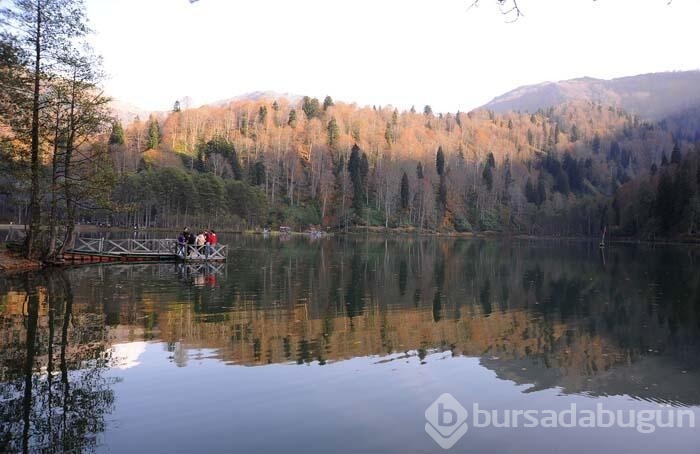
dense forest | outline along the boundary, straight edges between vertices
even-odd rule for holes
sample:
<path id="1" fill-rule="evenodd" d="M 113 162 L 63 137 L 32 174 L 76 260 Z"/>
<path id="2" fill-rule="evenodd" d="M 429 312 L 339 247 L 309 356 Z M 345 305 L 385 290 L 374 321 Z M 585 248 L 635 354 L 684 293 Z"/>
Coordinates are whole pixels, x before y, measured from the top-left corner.
<path id="1" fill-rule="evenodd" d="M 311 225 L 344 230 L 361 225 L 425 231 L 456 232 L 489 231 L 553 235 L 597 235 L 604 225 L 620 235 L 648 238 L 694 233 L 700 213 L 697 133 L 680 119 L 651 124 L 619 109 L 585 102 L 569 102 L 533 113 L 495 114 L 485 109 L 466 113 L 433 113 L 430 107 L 401 112 L 391 107 L 366 107 L 334 102 L 329 95 L 322 101 L 307 96 L 295 103 L 284 99 L 238 100 L 222 106 L 182 110 L 177 102 L 171 113 L 128 124 L 113 122 L 108 149 L 116 184 L 112 192 L 109 219 L 115 224 L 177 227 L 186 223 L 241 229 L 288 224 L 301 231 Z"/>
<path id="2" fill-rule="evenodd" d="M 569 102 L 533 113 L 495 114 L 487 110 L 437 114 L 427 105 L 420 112 L 354 105 L 306 97 L 295 103 L 282 99 L 239 100 L 223 106 L 182 109 L 177 102 L 171 112 L 122 125 L 117 119 L 85 146 L 100 150 L 100 181 L 110 186 L 94 200 L 94 192 L 85 192 L 80 220 L 118 225 L 175 228 L 188 224 L 239 230 L 287 224 L 300 231 L 311 225 L 334 229 L 374 226 L 422 231 L 459 232 L 489 231 L 549 235 L 598 235 L 604 225 L 615 234 L 645 238 L 695 233 L 700 212 L 697 134 L 678 119 L 651 124 L 619 109 L 585 102 Z M 7 191 L 5 217 L 21 220 L 23 215 L 8 208 L 27 206 L 25 193 L 16 186 Z"/>
<path id="3" fill-rule="evenodd" d="M 4 20 L 18 32 L 1 38 L 0 91 L 0 221 L 28 224 L 27 255 L 55 256 L 80 221 L 120 226 L 179 228 L 187 224 L 230 231 L 287 225 L 299 231 L 311 226 L 342 231 L 374 227 L 423 232 L 493 232 L 556 236 L 597 235 L 605 228 L 614 235 L 647 239 L 696 235 L 700 210 L 700 168 L 698 164 L 699 110 L 686 110 L 654 122 L 619 108 L 591 101 L 571 100 L 532 112 L 496 113 L 485 108 L 469 112 L 436 113 L 428 106 L 401 111 L 391 106 L 362 106 L 306 96 L 295 100 L 280 96 L 243 98 L 216 105 L 190 108 L 186 100 L 176 101 L 171 111 L 121 122 L 109 108 L 109 98 L 100 91 L 100 61 L 80 44 L 87 32 L 81 11 L 69 9 L 71 2 L 26 3 L 2 12 Z"/>

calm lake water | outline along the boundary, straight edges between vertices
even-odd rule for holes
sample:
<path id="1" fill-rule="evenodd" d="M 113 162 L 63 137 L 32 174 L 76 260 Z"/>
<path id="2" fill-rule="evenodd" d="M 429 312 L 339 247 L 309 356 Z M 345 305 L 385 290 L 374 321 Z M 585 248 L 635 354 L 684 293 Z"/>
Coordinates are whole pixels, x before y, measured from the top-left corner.
<path id="1" fill-rule="evenodd" d="M 445 452 L 425 429 L 433 414 L 432 427 L 460 427 L 450 452 L 587 453 L 697 453 L 700 449 L 700 430 L 688 426 L 700 422 L 700 251 L 689 247 L 614 245 L 601 252 L 595 243 L 577 242 L 335 237 L 318 240 L 222 236 L 231 248 L 227 264 L 197 267 L 174 264 L 93 265 L 0 279 L 0 451 L 195 452 L 412 453 Z M 444 400 L 435 414 L 425 411 L 446 392 L 468 411 L 465 434 L 462 414 Z M 588 414 L 602 419 L 587 427 L 579 418 Z M 526 410 L 537 418 L 537 427 L 527 427 Z"/>

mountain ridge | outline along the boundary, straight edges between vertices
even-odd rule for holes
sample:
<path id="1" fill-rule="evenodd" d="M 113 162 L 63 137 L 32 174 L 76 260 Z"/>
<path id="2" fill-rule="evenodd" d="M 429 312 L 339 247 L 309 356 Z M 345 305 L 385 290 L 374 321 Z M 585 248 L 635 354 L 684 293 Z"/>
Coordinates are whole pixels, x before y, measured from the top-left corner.
<path id="1" fill-rule="evenodd" d="M 232 102 L 249 100 L 247 101 L 258 101 L 264 99 L 272 100 L 273 101 L 281 98 L 286 99 L 292 103 L 300 101 L 303 97 L 302 95 L 287 93 L 282 93 L 271 90 L 260 90 L 256 91 L 253 91 L 207 103 L 201 105 L 206 105 L 220 107 L 225 106 Z"/>
<path id="2" fill-rule="evenodd" d="M 637 115 L 644 119 L 658 121 L 670 116 L 675 116 L 700 107 L 700 70 L 640 74 L 611 79 L 602 79 L 586 76 L 554 82 L 548 81 L 518 87 L 500 95 L 475 110 L 483 108 L 502 114 L 509 111 L 534 112 L 574 100 L 582 100 L 606 106 L 616 107 Z M 291 105 L 300 102 L 304 95 L 265 90 L 259 90 L 200 104 L 200 106 L 224 107 L 232 102 L 286 99 Z M 163 115 L 164 111 L 150 110 L 115 99 L 112 103 L 111 109 L 116 117 L 123 121 L 129 122 L 136 117 L 147 118 L 150 113 Z"/>
<path id="3" fill-rule="evenodd" d="M 700 70 L 640 74 L 611 79 L 600 79 L 589 77 L 584 77 L 554 82 L 549 81 L 531 85 L 522 86 L 496 97 L 481 107 L 501 114 L 510 111 L 520 111 L 533 112 L 572 100 L 584 100 L 607 106 L 618 107 L 649 120 L 659 120 L 669 116 L 700 105 Z"/>

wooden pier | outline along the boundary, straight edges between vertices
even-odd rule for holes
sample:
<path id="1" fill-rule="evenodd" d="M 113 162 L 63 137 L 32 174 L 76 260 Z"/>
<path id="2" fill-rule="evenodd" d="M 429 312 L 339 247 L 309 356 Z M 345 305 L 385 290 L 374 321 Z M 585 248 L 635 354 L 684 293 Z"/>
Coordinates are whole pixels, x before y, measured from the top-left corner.
<path id="1" fill-rule="evenodd" d="M 76 238 L 72 248 L 66 250 L 62 257 L 64 262 L 79 263 L 124 262 L 143 262 L 174 261 L 197 262 L 221 262 L 226 260 L 227 246 L 220 244 L 198 247 L 190 245 L 179 245 L 175 239 L 134 239 L 110 240 L 103 238 L 94 239 Z"/>

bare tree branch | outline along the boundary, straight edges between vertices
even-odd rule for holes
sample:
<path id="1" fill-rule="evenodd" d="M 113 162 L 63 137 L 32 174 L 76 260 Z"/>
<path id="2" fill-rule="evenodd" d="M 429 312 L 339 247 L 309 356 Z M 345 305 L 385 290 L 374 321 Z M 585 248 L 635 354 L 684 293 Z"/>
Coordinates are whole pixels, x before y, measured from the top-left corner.
<path id="1" fill-rule="evenodd" d="M 520 17 L 524 15 L 517 2 L 520 0 L 495 0 L 504 16 L 510 17 L 510 19 L 505 22 L 511 23 L 517 21 Z M 479 5 L 480 0 L 472 0 L 467 9 L 468 10 Z M 666 5 L 671 5 L 673 0 L 668 0 Z M 591 0 L 595 2 L 597 0 Z"/>
<path id="2" fill-rule="evenodd" d="M 510 18 L 507 21 L 508 23 L 517 21 L 520 17 L 524 15 L 517 2 L 519 0 L 496 0 L 496 4 L 497 3 L 503 15 Z M 478 7 L 480 0 L 474 0 L 468 5 L 468 10 L 474 7 Z"/>

